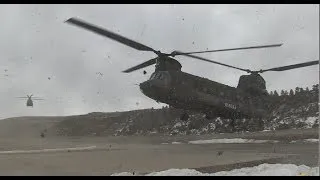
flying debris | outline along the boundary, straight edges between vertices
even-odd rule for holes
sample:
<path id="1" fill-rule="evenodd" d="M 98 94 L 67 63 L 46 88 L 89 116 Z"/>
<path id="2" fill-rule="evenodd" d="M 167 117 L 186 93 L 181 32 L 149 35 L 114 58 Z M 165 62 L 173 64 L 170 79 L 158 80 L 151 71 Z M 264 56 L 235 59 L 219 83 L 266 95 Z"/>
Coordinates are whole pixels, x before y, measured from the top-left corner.
<path id="1" fill-rule="evenodd" d="M 95 73 L 98 75 L 103 76 L 103 73 L 99 72 Z"/>

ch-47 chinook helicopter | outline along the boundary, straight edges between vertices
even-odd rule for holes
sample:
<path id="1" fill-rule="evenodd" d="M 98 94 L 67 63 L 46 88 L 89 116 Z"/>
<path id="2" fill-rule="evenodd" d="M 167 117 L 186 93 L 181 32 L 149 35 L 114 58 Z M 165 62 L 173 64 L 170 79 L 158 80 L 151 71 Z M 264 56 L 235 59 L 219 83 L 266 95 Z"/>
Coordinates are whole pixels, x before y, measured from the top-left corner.
<path id="1" fill-rule="evenodd" d="M 27 97 L 18 97 L 16 98 L 27 99 L 26 106 L 29 107 L 33 107 L 33 100 L 44 100 L 44 99 L 36 97 L 33 97 L 32 99 L 33 94 L 29 95 L 31 96 L 27 95 Z"/>
<path id="2" fill-rule="evenodd" d="M 198 52 L 184 52 L 174 51 L 168 54 L 157 51 L 147 46 L 102 28 L 86 22 L 77 18 L 70 18 L 65 22 L 80 27 L 111 39 L 140 51 L 149 51 L 153 52 L 158 56 L 122 72 L 128 73 L 154 64 L 155 64 L 155 71 L 148 80 L 139 84 L 142 93 L 153 100 L 167 104 L 175 108 L 192 111 L 200 112 L 206 114 L 207 118 L 218 116 L 231 119 L 242 118 L 256 118 L 260 119 L 268 115 L 268 105 L 269 99 L 266 87 L 266 81 L 258 74 L 270 71 L 284 71 L 318 64 L 320 60 L 279 67 L 256 71 L 236 67 L 207 59 L 202 57 L 191 55 L 192 54 L 238 50 L 261 48 L 280 47 L 282 44 L 267 45 L 227 49 L 200 51 Z M 233 87 L 217 82 L 181 71 L 182 66 L 177 60 L 172 58 L 176 56 L 185 56 L 208 62 L 213 63 L 247 72 L 250 75 L 241 75 L 237 87 Z M 185 113 L 181 117 L 186 120 L 189 116 Z"/>

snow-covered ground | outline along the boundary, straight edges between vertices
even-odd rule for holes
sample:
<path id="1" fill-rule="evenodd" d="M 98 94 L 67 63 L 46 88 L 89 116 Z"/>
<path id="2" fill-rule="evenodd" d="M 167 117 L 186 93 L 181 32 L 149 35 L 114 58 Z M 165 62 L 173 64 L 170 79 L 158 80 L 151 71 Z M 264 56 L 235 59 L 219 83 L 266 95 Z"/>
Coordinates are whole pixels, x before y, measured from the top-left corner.
<path id="1" fill-rule="evenodd" d="M 234 138 L 236 139 L 219 139 L 203 140 L 189 141 L 189 144 L 206 144 L 223 143 L 269 143 L 267 142 L 275 143 L 279 141 L 263 140 L 246 139 L 238 138 Z"/>
<path id="2" fill-rule="evenodd" d="M 201 140 L 190 141 L 187 143 L 192 144 L 226 144 L 230 143 L 234 144 L 245 143 L 277 143 L 280 141 L 274 140 L 262 140 L 248 139 L 236 138 L 232 139 L 228 139 L 224 138 L 226 139 L 219 139 Z M 318 143 L 319 141 L 319 139 L 304 139 L 301 141 L 305 142 L 312 143 Z M 178 142 L 172 142 L 171 144 L 182 144 L 184 143 Z M 295 143 L 299 141 L 297 141 L 292 141 L 289 143 Z M 168 144 L 170 143 L 161 143 L 164 144 Z"/>
<path id="3" fill-rule="evenodd" d="M 304 141 L 308 142 L 315 143 L 319 142 L 319 139 L 305 139 Z"/>
<path id="4" fill-rule="evenodd" d="M 202 173 L 193 169 L 170 169 L 163 171 L 158 172 L 154 172 L 144 175 L 147 176 L 319 176 L 319 167 L 310 167 L 303 165 L 298 166 L 293 164 L 263 164 L 253 167 L 237 169 L 229 171 L 224 171 L 213 173 Z M 135 174 L 128 172 L 118 173 L 110 175 L 112 176 L 127 176 L 138 175 L 140 174 Z"/>
<path id="5" fill-rule="evenodd" d="M 35 153 L 58 152 L 70 152 L 79 151 L 92 150 L 96 148 L 96 146 L 90 146 L 88 147 L 83 147 L 67 148 L 63 148 L 49 149 L 33 150 L 20 150 L 4 151 L 0 151 L 0 155 L 3 154 L 20 154 Z"/>
<path id="6" fill-rule="evenodd" d="M 311 143 L 319 143 L 319 139 L 302 139 L 304 140 L 296 141 L 291 141 L 290 143 L 304 142 Z"/>

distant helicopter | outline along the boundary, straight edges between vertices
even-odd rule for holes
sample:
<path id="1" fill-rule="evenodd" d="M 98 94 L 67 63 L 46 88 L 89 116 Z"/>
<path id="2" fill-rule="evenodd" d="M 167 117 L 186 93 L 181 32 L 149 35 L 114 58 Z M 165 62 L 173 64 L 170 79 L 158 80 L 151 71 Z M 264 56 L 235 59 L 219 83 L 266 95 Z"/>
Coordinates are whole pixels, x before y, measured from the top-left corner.
<path id="1" fill-rule="evenodd" d="M 33 100 L 44 100 L 44 99 L 36 97 L 33 97 L 32 99 L 33 94 L 29 95 L 31 96 L 27 95 L 27 97 L 16 97 L 19 98 L 26 99 L 27 98 L 26 106 L 29 107 L 33 107 Z"/>

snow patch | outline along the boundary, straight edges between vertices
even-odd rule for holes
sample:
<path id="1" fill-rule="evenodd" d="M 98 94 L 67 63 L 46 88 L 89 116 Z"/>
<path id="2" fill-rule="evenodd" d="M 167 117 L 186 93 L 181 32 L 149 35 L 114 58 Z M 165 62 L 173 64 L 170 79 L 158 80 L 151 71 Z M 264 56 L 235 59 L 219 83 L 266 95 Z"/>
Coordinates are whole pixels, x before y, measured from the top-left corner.
<path id="1" fill-rule="evenodd" d="M 262 140 L 246 139 L 237 138 L 233 139 L 217 139 L 205 140 L 201 140 L 189 141 L 190 144 L 206 144 L 223 143 L 262 143 L 273 142 L 277 142 L 279 141 Z"/>
<path id="2" fill-rule="evenodd" d="M 183 144 L 180 142 L 172 142 L 172 144 Z"/>
<path id="3" fill-rule="evenodd" d="M 183 125 L 179 122 L 177 123 L 173 126 L 173 128 L 177 128 L 182 126 Z"/>
<path id="4" fill-rule="evenodd" d="M 318 117 L 308 117 L 305 122 L 307 125 L 306 129 L 307 128 L 312 128 L 315 123 L 316 125 L 316 123 L 318 119 Z"/>
<path id="5" fill-rule="evenodd" d="M 317 143 L 319 142 L 319 139 L 305 139 L 304 141 L 308 142 Z"/>
<path id="6" fill-rule="evenodd" d="M 113 174 L 110 176 L 133 176 L 133 173 L 127 172 L 124 172 L 120 173 Z"/>
<path id="7" fill-rule="evenodd" d="M 33 153 L 37 153 L 54 152 L 66 152 L 77 151 L 92 150 L 96 148 L 96 146 L 90 146 L 88 147 L 84 147 L 68 148 L 62 148 L 50 149 L 34 150 L 20 150 L 4 151 L 0 151 L 0 154 L 16 154 Z"/>
<path id="8" fill-rule="evenodd" d="M 146 174 L 146 176 L 319 176 L 319 167 L 310 167 L 303 165 L 298 166 L 293 164 L 262 164 L 257 166 L 253 167 L 244 168 L 231 170 L 232 171 L 224 171 L 213 173 L 202 173 L 193 169 L 170 169 L 163 171 Z M 113 174 L 110 176 L 132 176 L 133 174 L 128 172 L 119 173 Z"/>

